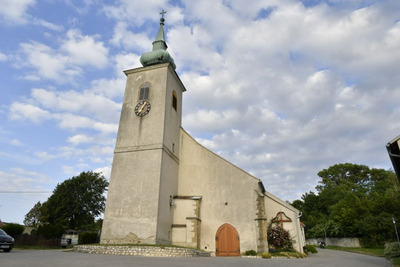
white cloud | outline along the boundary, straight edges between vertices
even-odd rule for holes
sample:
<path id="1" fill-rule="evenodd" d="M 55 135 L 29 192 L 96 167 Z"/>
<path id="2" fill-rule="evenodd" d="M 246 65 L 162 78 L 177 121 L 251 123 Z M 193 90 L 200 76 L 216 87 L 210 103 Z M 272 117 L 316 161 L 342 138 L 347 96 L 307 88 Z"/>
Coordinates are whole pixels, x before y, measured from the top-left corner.
<path id="1" fill-rule="evenodd" d="M 142 66 L 139 59 L 140 59 L 140 56 L 137 55 L 132 53 L 129 53 L 125 54 L 119 54 L 115 56 L 115 60 L 116 64 L 115 67 L 116 71 L 122 75 L 122 70 L 128 70 L 134 68 L 142 67 Z M 126 80 L 125 76 L 124 74 L 124 80 Z"/>
<path id="2" fill-rule="evenodd" d="M 46 21 L 42 19 L 40 19 L 34 18 L 32 21 L 34 24 L 39 25 L 51 30 L 60 32 L 61 31 L 63 30 L 63 26 L 57 25 L 53 23 Z"/>
<path id="3" fill-rule="evenodd" d="M 4 54 L 0 52 L 0 62 L 3 62 L 7 60 L 7 56 Z"/>
<path id="4" fill-rule="evenodd" d="M 120 69 L 117 71 L 121 72 L 120 78 L 112 79 L 101 79 L 95 80 L 91 82 L 91 87 L 90 91 L 103 95 L 107 97 L 113 98 L 117 97 L 121 99 L 123 97 L 126 83 L 126 77 L 121 70 L 123 69 Z"/>
<path id="5" fill-rule="evenodd" d="M 211 69 L 218 69 L 222 67 L 224 62 L 222 57 L 219 53 L 215 51 L 215 44 L 212 38 L 202 26 L 193 26 L 191 29 L 187 26 L 179 26 L 172 29 L 168 32 L 168 41 L 170 45 L 171 54 L 175 59 L 186 67 L 196 71 L 208 71 Z"/>
<path id="6" fill-rule="evenodd" d="M 101 173 L 103 175 L 104 175 L 105 178 L 109 180 L 110 178 L 111 171 L 111 167 L 110 166 L 106 166 L 104 167 L 98 168 L 94 170 L 94 172 Z"/>
<path id="7" fill-rule="evenodd" d="M 9 142 L 14 146 L 18 146 L 19 147 L 24 146 L 24 144 L 16 138 L 13 139 Z"/>
<path id="8" fill-rule="evenodd" d="M 0 18 L 9 23 L 22 24 L 27 22 L 28 14 L 26 13 L 28 9 L 36 4 L 36 0 L 0 0 Z"/>
<path id="9" fill-rule="evenodd" d="M 41 152 L 36 152 L 36 156 L 40 159 L 44 161 L 49 161 L 54 159 L 58 157 L 57 155 L 51 154 L 45 151 L 39 151 Z"/>
<path id="10" fill-rule="evenodd" d="M 399 1 L 383 1 L 362 5 L 361 0 L 347 4 L 344 0 L 332 7 L 325 2 L 308 7 L 295 0 L 253 1 L 251 5 L 245 0 L 203 1 L 184 1 L 174 8 L 164 0 L 140 2 L 136 1 L 119 1 L 102 9 L 114 25 L 108 25 L 108 40 L 98 35 L 87 35 L 74 28 L 68 32 L 68 36 L 54 40 L 60 44 L 55 47 L 43 43 L 23 41 L 17 62 L 20 66 L 31 67 L 32 71 L 24 76 L 30 80 L 53 80 L 59 83 L 73 82 L 78 78 L 95 77 L 77 90 L 62 85 L 57 88 L 33 89 L 30 96 L 12 104 L 9 118 L 37 122 L 52 119 L 61 132 L 69 132 L 62 147 L 40 150 L 42 161 L 53 156 L 65 160 L 64 169 L 71 174 L 76 174 L 89 167 L 109 173 L 113 147 L 126 79 L 121 70 L 140 67 L 139 58 L 141 52 L 149 51 L 158 28 L 159 9 L 167 9 L 165 28 L 169 52 L 173 55 L 180 76 L 187 89 L 183 102 L 183 126 L 202 144 L 263 180 L 267 190 L 283 198 L 291 200 L 312 189 L 318 182 L 317 172 L 335 163 L 350 162 L 386 168 L 390 165 L 384 146 L 387 141 L 398 135 L 400 129 L 398 100 L 400 96 L 400 51 Z M 95 72 L 108 64 L 113 65 L 111 77 L 104 77 L 104 71 Z M 108 49 L 105 44 L 115 45 L 118 49 Z M 85 70 L 91 68 L 90 76 L 86 76 Z M 11 157 L 0 152 L 2 158 Z M 56 30 L 58 25 L 48 25 Z M 10 61 L 11 55 L 4 60 Z"/>
<path id="11" fill-rule="evenodd" d="M 69 30 L 67 33 L 67 39 L 62 41 L 59 49 L 54 49 L 48 46 L 38 42 L 20 43 L 20 50 L 18 56 L 17 67 L 31 67 L 36 72 L 26 75 L 26 79 L 31 80 L 37 80 L 39 76 L 41 78 L 53 80 L 59 83 L 71 82 L 74 81 L 75 77 L 83 75 L 83 66 L 92 66 L 96 68 L 105 68 L 108 64 L 108 50 L 101 41 L 96 41 L 96 36 L 91 36 L 83 35 L 77 30 Z"/>
<path id="12" fill-rule="evenodd" d="M 7 191 L 37 191 L 45 189 L 49 186 L 48 185 L 53 183 L 53 180 L 49 179 L 45 174 L 33 171 L 29 171 L 22 168 L 11 168 L 6 171 L 0 171 L 0 184 L 2 184 L 2 190 Z"/>
<path id="13" fill-rule="evenodd" d="M 17 102 L 15 102 L 11 104 L 9 112 L 11 120 L 24 120 L 28 119 L 37 124 L 43 121 L 51 118 L 51 114 L 47 111 L 40 108 L 36 106 L 29 104 Z"/>
<path id="14" fill-rule="evenodd" d="M 61 112 L 85 114 L 105 122 L 114 122 L 118 120 L 121 107 L 121 103 L 116 103 L 110 99 L 99 94 L 96 94 L 90 91 L 79 92 L 75 91 L 64 91 L 60 92 L 56 91 L 51 91 L 43 89 L 33 89 L 31 95 L 33 99 L 43 107 L 51 110 L 55 112 Z"/>
<path id="15" fill-rule="evenodd" d="M 92 136 L 88 136 L 84 134 L 79 134 L 77 135 L 76 135 L 69 137 L 67 141 L 73 145 L 76 145 L 84 143 L 90 143 L 94 142 L 94 138 Z"/>
<path id="16" fill-rule="evenodd" d="M 81 172 L 89 167 L 89 165 L 84 163 L 80 163 L 82 164 L 72 165 L 74 166 L 68 165 L 63 165 L 62 168 L 64 173 L 68 175 L 76 176 L 80 174 Z"/>
<path id="17" fill-rule="evenodd" d="M 10 119 L 15 120 L 29 120 L 37 124 L 38 124 L 45 120 L 54 119 L 58 121 L 58 126 L 62 129 L 66 129 L 74 131 L 78 129 L 92 129 L 100 132 L 104 134 L 109 134 L 116 133 L 118 128 L 118 123 L 108 123 L 97 121 L 93 119 L 83 116 L 73 114 L 69 113 L 54 113 L 52 114 L 48 111 L 31 104 L 16 102 L 11 104 L 9 111 L 9 115 Z"/>
<path id="18" fill-rule="evenodd" d="M 109 5 L 104 7 L 103 10 L 108 17 L 118 20 L 134 22 L 137 25 L 141 25 L 150 18 L 154 20 L 158 20 L 159 16 L 158 14 L 162 8 L 168 9 L 168 5 L 167 0 L 148 0 L 143 2 L 126 0 L 121 0 L 115 5 Z"/>
<path id="19" fill-rule="evenodd" d="M 64 113 L 57 113 L 52 116 L 58 120 L 59 120 L 59 127 L 63 129 L 75 130 L 80 129 L 93 129 L 103 133 L 116 133 L 118 128 L 118 123 L 105 123 L 96 121 L 87 117 L 72 114 Z"/>
<path id="20" fill-rule="evenodd" d="M 93 66 L 97 68 L 102 68 L 107 66 L 108 60 L 108 50 L 101 41 L 96 41 L 94 36 L 87 36 L 82 35 L 80 31 L 75 29 L 72 29 L 67 32 L 68 39 L 61 45 L 61 50 L 67 53 L 72 64 Z"/>
<path id="21" fill-rule="evenodd" d="M 19 56 L 21 57 L 20 61 L 22 66 L 26 66 L 34 68 L 37 72 L 28 76 L 31 77 L 32 75 L 47 79 L 54 80 L 57 82 L 63 83 L 68 81 L 72 81 L 74 77 L 82 74 L 82 70 L 77 65 L 73 65 L 69 64 L 69 58 L 65 55 L 61 54 L 49 47 L 39 43 L 33 42 L 31 43 L 23 43 L 20 45 L 23 55 Z"/>
<path id="22" fill-rule="evenodd" d="M 385 11 L 377 4 L 358 9 L 332 8 L 323 4 L 308 8 L 293 1 L 274 1 L 274 7 L 266 18 L 255 19 L 259 9 L 254 10 L 253 6 L 243 9 L 239 8 L 244 2 L 230 1 L 232 12 L 216 4 L 217 8 L 202 12 L 210 2 L 205 1 L 188 3 L 184 14 L 192 19 L 190 26 L 177 25 L 168 34 L 170 47 L 184 46 L 183 39 L 189 46 L 175 51 L 175 63 L 184 67 L 181 77 L 188 90 L 184 95 L 183 126 L 203 144 L 248 171 L 262 178 L 268 190 L 285 199 L 293 199 L 316 185 L 318 171 L 334 163 L 349 162 L 384 167 L 390 166 L 384 148 L 385 143 L 398 133 L 400 126 L 395 117 L 400 112 L 394 100 L 399 94 L 399 76 L 394 72 L 400 68 L 399 58 L 400 44 L 398 36 L 399 23 L 394 22 L 397 15 Z M 230 26 L 217 22 L 218 18 L 209 18 L 220 12 L 227 12 L 227 21 L 234 19 Z M 218 52 L 223 60 L 213 62 L 212 52 Z M 285 187 L 284 195 L 277 189 Z"/>
<path id="23" fill-rule="evenodd" d="M 140 51 L 140 50 L 145 52 L 150 51 L 151 51 L 152 45 L 151 47 L 152 42 L 153 41 L 149 39 L 146 34 L 142 33 L 135 34 L 127 29 L 127 23 L 123 22 L 118 22 L 115 27 L 114 29 L 114 33 L 113 37 L 110 41 L 113 45 L 120 46 L 122 45 L 124 48 L 131 49 L 136 49 Z"/>

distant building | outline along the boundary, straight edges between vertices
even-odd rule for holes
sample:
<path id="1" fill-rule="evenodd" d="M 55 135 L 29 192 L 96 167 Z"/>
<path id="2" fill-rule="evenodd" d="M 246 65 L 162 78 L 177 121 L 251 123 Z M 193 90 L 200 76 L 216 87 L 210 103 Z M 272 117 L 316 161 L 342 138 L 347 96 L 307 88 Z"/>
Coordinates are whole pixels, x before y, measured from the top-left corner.
<path id="1" fill-rule="evenodd" d="M 395 138 L 386 145 L 387 150 L 393 166 L 397 177 L 400 183 L 400 136 L 399 136 Z"/>
<path id="2" fill-rule="evenodd" d="M 181 127 L 182 109 L 182 94 L 187 90 L 175 71 L 175 64 L 168 52 L 164 37 L 164 19 L 162 18 L 156 39 L 153 43 L 153 51 L 143 54 L 141 60 L 143 67 L 125 71 L 127 80 L 113 162 L 110 182 L 101 238 L 101 243 L 116 244 L 138 243 L 171 244 L 193 247 L 213 252 L 218 256 L 236 256 L 247 250 L 253 249 L 261 252 L 268 251 L 267 230 L 268 225 L 272 220 L 290 232 L 296 250 L 302 252 L 305 244 L 304 232 L 300 223 L 300 211 L 265 190 L 261 180 L 251 175 L 199 144 Z"/>

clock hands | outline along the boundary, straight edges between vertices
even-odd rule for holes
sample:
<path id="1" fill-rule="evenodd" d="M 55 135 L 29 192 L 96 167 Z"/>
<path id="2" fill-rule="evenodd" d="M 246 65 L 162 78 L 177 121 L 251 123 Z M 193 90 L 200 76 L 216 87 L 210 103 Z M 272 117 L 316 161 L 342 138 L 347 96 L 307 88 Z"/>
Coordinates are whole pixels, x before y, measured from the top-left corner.
<path id="1" fill-rule="evenodd" d="M 138 116 L 142 117 L 148 114 L 150 110 L 151 106 L 149 102 L 147 101 L 141 101 L 136 105 L 135 110 L 135 114 Z"/>

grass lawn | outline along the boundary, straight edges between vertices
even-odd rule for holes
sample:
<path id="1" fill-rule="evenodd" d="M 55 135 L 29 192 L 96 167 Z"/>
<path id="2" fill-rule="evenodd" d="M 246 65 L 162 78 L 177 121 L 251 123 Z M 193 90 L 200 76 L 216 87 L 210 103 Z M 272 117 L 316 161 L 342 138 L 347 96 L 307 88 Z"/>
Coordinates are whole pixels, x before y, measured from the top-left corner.
<path id="1" fill-rule="evenodd" d="M 325 248 L 329 249 L 345 251 L 359 253 L 364 254 L 381 257 L 384 257 L 384 248 L 362 248 L 346 247 L 328 246 Z"/>
<path id="2" fill-rule="evenodd" d="M 392 263 L 393 265 L 391 266 L 396 267 L 400 267 L 400 257 L 396 257 L 398 258 L 394 258 L 392 259 Z"/>

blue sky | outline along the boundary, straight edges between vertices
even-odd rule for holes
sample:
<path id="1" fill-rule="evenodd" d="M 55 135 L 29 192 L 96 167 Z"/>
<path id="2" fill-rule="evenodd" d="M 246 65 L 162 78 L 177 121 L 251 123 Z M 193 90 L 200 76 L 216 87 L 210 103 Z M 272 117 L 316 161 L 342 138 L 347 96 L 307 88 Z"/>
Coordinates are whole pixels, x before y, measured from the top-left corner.
<path id="1" fill-rule="evenodd" d="M 263 180 L 266 190 L 285 200 L 295 200 L 318 185 L 317 172 L 336 163 L 349 162 L 387 169 L 392 168 L 385 149 L 385 144 L 400 133 L 400 109 L 398 103 L 400 95 L 400 2 L 396 0 L 373 1 L 369 0 L 343 1 L 256 0 L 251 2 L 239 0 L 168 1 L 164 0 L 133 1 L 65 0 L 0 0 L 0 114 L 0 192 L 0 217 L 1 221 L 22 223 L 25 215 L 37 201 L 45 201 L 57 184 L 83 171 L 96 170 L 109 177 L 125 82 L 123 70 L 140 67 L 139 56 L 149 50 L 158 30 L 159 10 L 167 10 L 165 27 L 168 50 L 177 64 L 177 71 L 186 87 L 183 106 L 183 127 L 203 145 Z M 48 193 L 3 193 L 5 192 L 39 191 Z"/>

